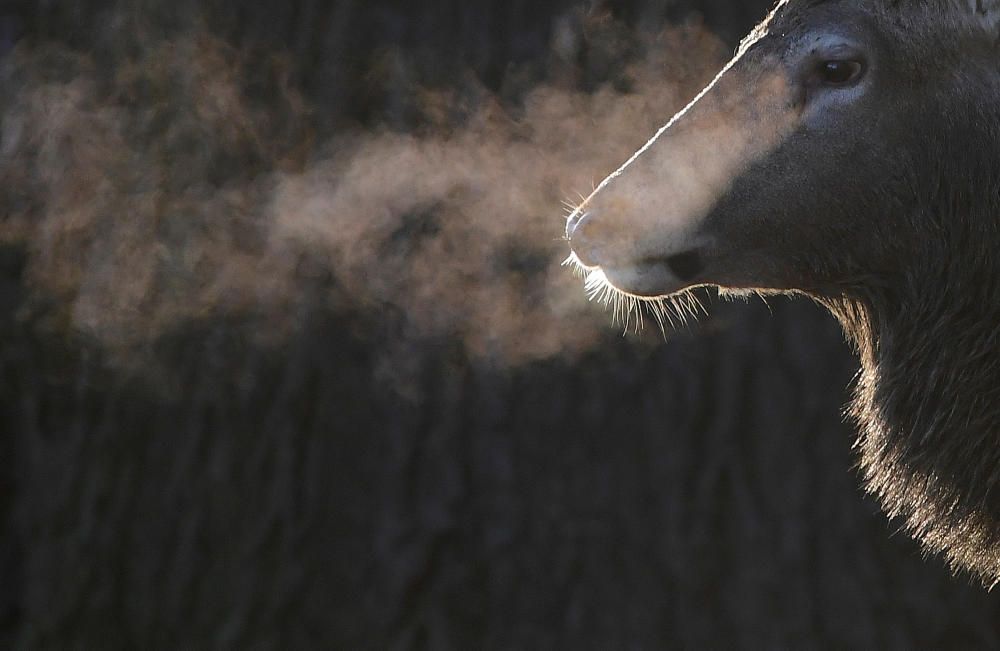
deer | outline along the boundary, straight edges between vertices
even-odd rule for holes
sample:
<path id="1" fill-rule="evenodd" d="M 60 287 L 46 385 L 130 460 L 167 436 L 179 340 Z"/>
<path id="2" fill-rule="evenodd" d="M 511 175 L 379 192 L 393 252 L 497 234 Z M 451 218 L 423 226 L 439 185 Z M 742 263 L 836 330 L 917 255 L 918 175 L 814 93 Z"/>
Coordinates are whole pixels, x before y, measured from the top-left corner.
<path id="1" fill-rule="evenodd" d="M 941 555 L 954 572 L 965 572 L 991 589 L 1000 578 L 1000 1 L 987 0 L 782 0 L 741 43 L 735 55 L 708 85 L 569 213 L 565 229 L 570 264 L 584 273 L 589 291 L 663 315 L 664 306 L 701 286 L 716 287 L 722 296 L 751 293 L 805 295 L 836 316 L 861 363 L 847 411 L 857 427 L 860 479 L 881 507 L 932 555 Z"/>

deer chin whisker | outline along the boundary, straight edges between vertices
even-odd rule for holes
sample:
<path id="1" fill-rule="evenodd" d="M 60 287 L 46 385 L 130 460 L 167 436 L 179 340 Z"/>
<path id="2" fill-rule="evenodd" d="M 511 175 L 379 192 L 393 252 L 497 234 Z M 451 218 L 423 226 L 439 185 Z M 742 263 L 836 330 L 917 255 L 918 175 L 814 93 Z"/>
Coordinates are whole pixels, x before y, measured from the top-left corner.
<path id="1" fill-rule="evenodd" d="M 631 330 L 637 334 L 643 331 L 647 322 L 655 323 L 665 339 L 669 331 L 690 327 L 703 314 L 708 314 L 704 305 L 692 291 L 690 287 L 666 296 L 641 296 L 620 290 L 611 283 L 602 268 L 588 268 L 582 265 L 572 253 L 563 264 L 572 267 L 575 273 L 584 277 L 585 292 L 590 301 L 603 304 L 605 308 L 611 310 L 613 324 L 621 326 L 625 335 Z"/>
<path id="2" fill-rule="evenodd" d="M 577 277 L 585 280 L 591 271 L 591 270 L 581 263 L 575 253 L 571 252 L 567 258 L 561 263 L 561 266 L 569 267 L 572 274 Z"/>

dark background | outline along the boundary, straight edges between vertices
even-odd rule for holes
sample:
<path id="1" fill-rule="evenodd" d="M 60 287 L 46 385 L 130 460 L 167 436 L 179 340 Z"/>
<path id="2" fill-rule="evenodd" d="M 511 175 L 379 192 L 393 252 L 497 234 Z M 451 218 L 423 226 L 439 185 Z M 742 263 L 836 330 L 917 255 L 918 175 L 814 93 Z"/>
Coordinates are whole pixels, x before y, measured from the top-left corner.
<path id="1" fill-rule="evenodd" d="M 717 305 L 702 323 L 652 347 L 610 329 L 602 345 L 580 358 L 502 367 L 472 356 L 447 336 L 421 340 L 410 357 L 418 388 L 405 398 L 386 386 L 378 370 L 379 351 L 403 317 L 347 304 L 313 309 L 290 340 L 263 350 L 241 336 L 241 324 L 208 320 L 173 331 L 158 344 L 182 375 L 181 391 L 165 396 L 110 366 L 85 342 L 52 335 L 23 310 L 25 252 L 6 245 L 0 255 L 0 646 L 34 648 L 892 648 L 991 647 L 1000 644 L 1000 608 L 996 599 L 929 559 L 862 494 L 854 470 L 853 431 L 840 417 L 856 365 L 833 319 L 805 300 Z M 419 128 L 420 113 L 370 77 L 368 63 L 386 46 L 407 52 L 420 83 L 446 87 L 455 70 L 469 70 L 508 102 L 545 76 L 554 21 L 579 3 L 486 0 L 216 2 L 204 12 L 209 29 L 249 52 L 289 52 L 295 82 L 321 110 L 317 129 Z M 20 41 L 58 40 L 80 50 L 100 52 L 102 27 L 114 2 L 0 2 L 0 52 Z M 702 21 L 732 46 L 765 13 L 768 3 L 728 0 L 640 0 L 584 7 L 608 15 L 625 31 L 656 30 L 667 22 Z M 580 53 L 581 88 L 612 82 L 630 48 L 609 53 L 596 46 Z M 146 2 L 167 30 L 176 6 Z"/>

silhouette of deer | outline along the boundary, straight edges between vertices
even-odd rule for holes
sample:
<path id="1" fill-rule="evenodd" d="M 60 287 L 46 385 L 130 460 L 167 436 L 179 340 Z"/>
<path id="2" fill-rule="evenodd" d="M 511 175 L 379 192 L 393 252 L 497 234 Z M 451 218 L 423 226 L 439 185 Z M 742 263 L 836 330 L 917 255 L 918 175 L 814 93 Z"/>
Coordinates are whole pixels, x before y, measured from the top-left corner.
<path id="1" fill-rule="evenodd" d="M 655 309 L 693 286 L 713 285 L 725 294 L 748 290 L 805 294 L 828 308 L 839 320 L 862 360 L 851 411 L 859 427 L 859 448 L 864 482 L 890 516 L 899 517 L 928 550 L 943 553 L 953 568 L 969 570 L 990 587 L 1000 581 L 1000 163 L 1000 2 L 975 0 L 782 0 L 705 90 L 575 209 L 566 223 L 572 261 L 586 272 L 590 289 Z"/>

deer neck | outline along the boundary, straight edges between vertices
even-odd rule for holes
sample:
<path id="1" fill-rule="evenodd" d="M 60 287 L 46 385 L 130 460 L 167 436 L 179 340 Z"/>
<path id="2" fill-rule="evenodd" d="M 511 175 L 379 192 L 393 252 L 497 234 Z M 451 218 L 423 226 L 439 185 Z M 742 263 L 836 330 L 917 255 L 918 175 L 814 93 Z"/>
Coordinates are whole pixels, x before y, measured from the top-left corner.
<path id="1" fill-rule="evenodd" d="M 988 267 L 992 257 L 987 251 L 981 258 L 982 264 L 970 264 L 967 247 L 962 255 L 942 255 L 940 269 L 930 259 L 922 261 L 921 278 L 906 279 L 893 293 L 872 293 L 862 298 L 842 300 L 832 308 L 857 346 L 862 367 L 858 377 L 851 412 L 859 426 L 860 466 L 868 488 L 891 516 L 900 518 L 932 552 L 942 551 L 952 565 L 970 567 L 990 585 L 1000 577 L 1000 433 L 1000 283 Z"/>

